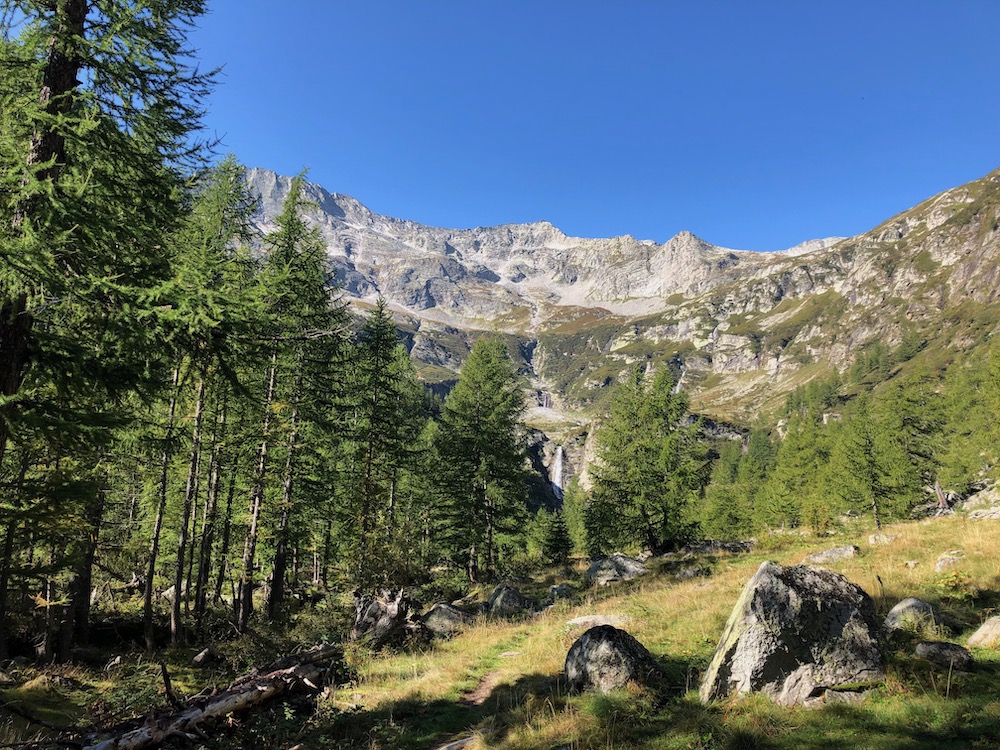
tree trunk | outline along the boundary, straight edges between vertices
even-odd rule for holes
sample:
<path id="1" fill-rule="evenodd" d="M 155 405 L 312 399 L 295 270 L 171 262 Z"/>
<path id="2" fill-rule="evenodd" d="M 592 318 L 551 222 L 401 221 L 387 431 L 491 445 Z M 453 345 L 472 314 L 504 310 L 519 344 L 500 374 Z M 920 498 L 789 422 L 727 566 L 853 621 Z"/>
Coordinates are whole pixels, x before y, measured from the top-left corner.
<path id="1" fill-rule="evenodd" d="M 227 391 L 224 391 L 213 431 L 209 471 L 209 484 L 203 514 L 202 533 L 199 551 L 198 571 L 195 589 L 195 614 L 199 630 L 207 604 L 207 594 L 217 512 L 218 496 L 221 480 L 222 447 L 225 437 L 227 410 Z"/>
<path id="2" fill-rule="evenodd" d="M 261 508 L 265 487 L 265 480 L 269 451 L 269 441 L 272 417 L 272 405 L 277 375 L 277 347 L 274 348 L 271 359 L 264 409 L 262 437 L 252 483 L 250 505 L 250 523 L 247 533 L 242 560 L 242 569 L 237 601 L 238 610 L 237 621 L 237 631 L 244 634 L 247 630 L 253 605 L 253 582 L 255 557 Z"/>
<path id="3" fill-rule="evenodd" d="M 232 519 L 232 507 L 235 495 L 236 484 L 239 471 L 240 457 L 238 453 L 233 460 L 227 496 L 219 554 L 219 563 L 213 601 L 217 602 L 221 600 L 223 587 L 227 570 L 231 545 Z"/>
<path id="4" fill-rule="evenodd" d="M 14 488 L 14 500 L 10 519 L 5 530 L 2 558 L 0 562 L 0 659 L 8 659 L 8 616 L 9 584 L 13 557 L 14 539 L 20 524 L 19 513 L 21 506 L 23 486 L 25 478 L 30 462 L 30 455 L 25 451 L 21 458 L 17 481 Z"/>
<path id="5" fill-rule="evenodd" d="M 68 585 L 69 615 L 67 624 L 69 637 L 65 640 L 59 656 L 60 660 L 68 660 L 73 645 L 89 646 L 89 632 L 93 571 L 104 514 L 106 502 L 106 490 L 102 485 L 84 510 L 88 525 L 82 544 L 74 556 Z"/>
<path id="6" fill-rule="evenodd" d="M 299 417 L 298 396 L 302 383 L 301 366 L 296 379 L 293 398 L 295 402 L 291 416 L 283 483 L 283 492 L 279 522 L 276 532 L 276 545 L 271 586 L 267 603 L 268 618 L 272 620 L 277 616 L 284 599 L 284 585 L 287 572 L 290 520 L 292 508 L 292 496 L 295 454 L 298 435 L 298 423 Z"/>
<path id="7" fill-rule="evenodd" d="M 184 566 L 187 544 L 188 528 L 199 488 L 201 447 L 203 423 L 204 395 L 205 391 L 203 372 L 199 374 L 196 386 L 195 409 L 192 443 L 177 550 L 176 569 L 174 583 L 174 595 L 171 608 L 171 643 L 177 644 L 182 636 L 181 606 L 187 592 L 184 589 Z"/>
<path id="8" fill-rule="evenodd" d="M 150 545 L 144 590 L 144 606 L 143 613 L 144 633 L 147 650 L 152 652 L 155 648 L 155 643 L 153 623 L 153 603 L 154 579 L 167 496 L 168 478 L 180 373 L 180 364 L 174 367 L 170 402 L 168 410 L 168 420 L 161 460 L 161 470 L 159 483 L 157 508 Z"/>

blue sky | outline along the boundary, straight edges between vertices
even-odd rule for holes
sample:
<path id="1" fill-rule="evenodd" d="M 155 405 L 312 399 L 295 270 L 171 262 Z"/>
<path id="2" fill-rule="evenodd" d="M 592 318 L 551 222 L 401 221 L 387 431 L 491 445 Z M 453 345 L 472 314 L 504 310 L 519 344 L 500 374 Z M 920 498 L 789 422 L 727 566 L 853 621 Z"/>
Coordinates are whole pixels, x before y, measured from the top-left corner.
<path id="1" fill-rule="evenodd" d="M 210 13 L 191 37 L 204 66 L 225 65 L 205 123 L 246 164 L 292 174 L 308 166 L 312 181 L 355 197 L 377 212 L 437 226 L 464 227 L 547 220 L 574 236 L 632 235 L 661 242 L 685 228 L 715 244 L 744 249 L 779 249 L 809 238 L 860 233 L 931 195 L 1000 168 L 1000 64 L 994 36 L 1000 21 L 998 0 L 880 0 L 824 2 L 805 0 L 616 0 L 375 0 L 344 2 L 325 0 L 209 0 Z"/>

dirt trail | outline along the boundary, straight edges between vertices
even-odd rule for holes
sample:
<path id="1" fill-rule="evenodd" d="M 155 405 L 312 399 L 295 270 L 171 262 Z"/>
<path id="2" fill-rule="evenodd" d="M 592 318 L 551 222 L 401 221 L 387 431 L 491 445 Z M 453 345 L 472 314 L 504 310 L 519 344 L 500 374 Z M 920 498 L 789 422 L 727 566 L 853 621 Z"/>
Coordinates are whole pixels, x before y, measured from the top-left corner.
<path id="1" fill-rule="evenodd" d="M 494 670 L 483 675 L 475 689 L 463 695 L 459 700 L 464 704 L 470 706 L 480 706 L 488 700 L 494 689 L 499 683 L 501 675 L 500 670 Z"/>

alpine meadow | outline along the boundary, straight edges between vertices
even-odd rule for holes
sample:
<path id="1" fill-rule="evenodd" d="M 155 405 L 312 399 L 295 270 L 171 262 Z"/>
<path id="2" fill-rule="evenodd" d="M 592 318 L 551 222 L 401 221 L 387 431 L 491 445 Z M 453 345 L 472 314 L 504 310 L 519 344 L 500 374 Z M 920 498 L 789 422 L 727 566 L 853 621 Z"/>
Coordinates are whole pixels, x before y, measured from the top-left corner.
<path id="1" fill-rule="evenodd" d="M 384 215 L 281 164 L 319 129 L 355 125 L 382 148 L 329 136 L 327 148 L 351 175 L 352 152 L 408 180 L 397 145 L 436 161 L 411 199 L 460 206 L 473 195 L 506 211 L 505 180 L 530 159 L 522 199 L 539 200 L 557 173 L 583 215 L 612 215 L 647 191 L 642 159 L 623 155 L 637 132 L 662 145 L 632 118 L 674 127 L 700 104 L 659 114 L 607 104 L 664 53 L 608 34 L 608 45 L 563 58 L 565 39 L 545 35 L 528 69 L 503 45 L 519 43 L 491 10 L 453 7 L 443 27 L 439 8 L 383 8 L 410 21 L 365 22 L 365 36 L 316 49 L 303 3 L 288 3 L 302 42 L 285 46 L 283 10 L 198 0 L 4 0 L 0 12 L 0 748 L 321 748 L 467 750 L 986 748 L 1000 746 L 1000 169 L 937 194 L 861 233 L 807 240 L 781 251 L 733 250 L 680 230 L 667 240 L 573 237 L 546 220 L 452 229 Z M 307 53 L 315 87 L 287 121 L 270 101 L 301 82 L 265 76 L 227 129 L 273 142 L 275 170 L 243 163 L 270 152 L 229 153 L 212 108 L 247 63 L 215 69 L 203 48 L 227 41 L 277 69 Z M 608 139 L 573 152 L 572 165 L 620 160 L 629 179 L 578 192 L 556 152 L 593 126 Z M 443 58 L 449 75 L 433 79 L 456 109 L 419 108 L 421 75 Z M 626 6 L 613 24 L 688 20 L 696 12 Z M 719 228 L 746 220 L 723 179 L 712 185 Z M 526 45 L 555 11 L 512 3 Z M 562 18 L 567 33 L 599 33 L 593 6 Z M 495 103 L 493 96 L 530 95 L 537 85 L 553 109 Z M 252 20 L 256 34 L 273 22 L 273 49 L 240 41 Z M 780 119 L 781 113 L 746 109 L 746 130 Z M 369 108 L 390 99 L 395 116 L 369 128 Z M 450 184 L 457 163 L 482 168 L 482 179 Z M 593 101 L 574 109 L 574 92 L 584 78 Z M 545 147 L 517 127 L 557 132 Z M 701 188 L 657 175 L 678 196 Z M 599 58 L 605 78 L 587 78 L 589 56 Z M 215 12 L 233 28 L 207 36 Z M 771 226 L 793 219 L 792 207 L 766 217 Z M 346 29 L 366 11 L 339 8 Z M 704 148 L 691 136 L 670 154 Z M 299 128 L 274 137 L 275 121 Z"/>

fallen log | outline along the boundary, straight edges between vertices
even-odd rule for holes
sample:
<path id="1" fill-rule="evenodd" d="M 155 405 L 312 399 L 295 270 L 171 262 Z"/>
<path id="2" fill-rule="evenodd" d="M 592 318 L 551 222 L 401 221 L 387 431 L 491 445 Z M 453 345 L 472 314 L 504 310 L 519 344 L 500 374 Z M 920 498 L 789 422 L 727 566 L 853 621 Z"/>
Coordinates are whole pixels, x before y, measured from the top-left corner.
<path id="1" fill-rule="evenodd" d="M 200 694 L 191 698 L 179 709 L 150 717 L 140 726 L 132 725 L 103 740 L 87 739 L 92 744 L 84 744 L 84 750 L 141 750 L 158 746 L 169 738 L 182 737 L 193 740 L 204 734 L 204 726 L 223 719 L 231 714 L 246 711 L 269 702 L 283 695 L 296 692 L 317 692 L 322 688 L 331 665 L 343 653 L 339 645 L 325 645 L 296 656 L 286 657 L 262 670 L 257 670 L 236 680 L 225 690 L 215 695 L 205 696 Z"/>

